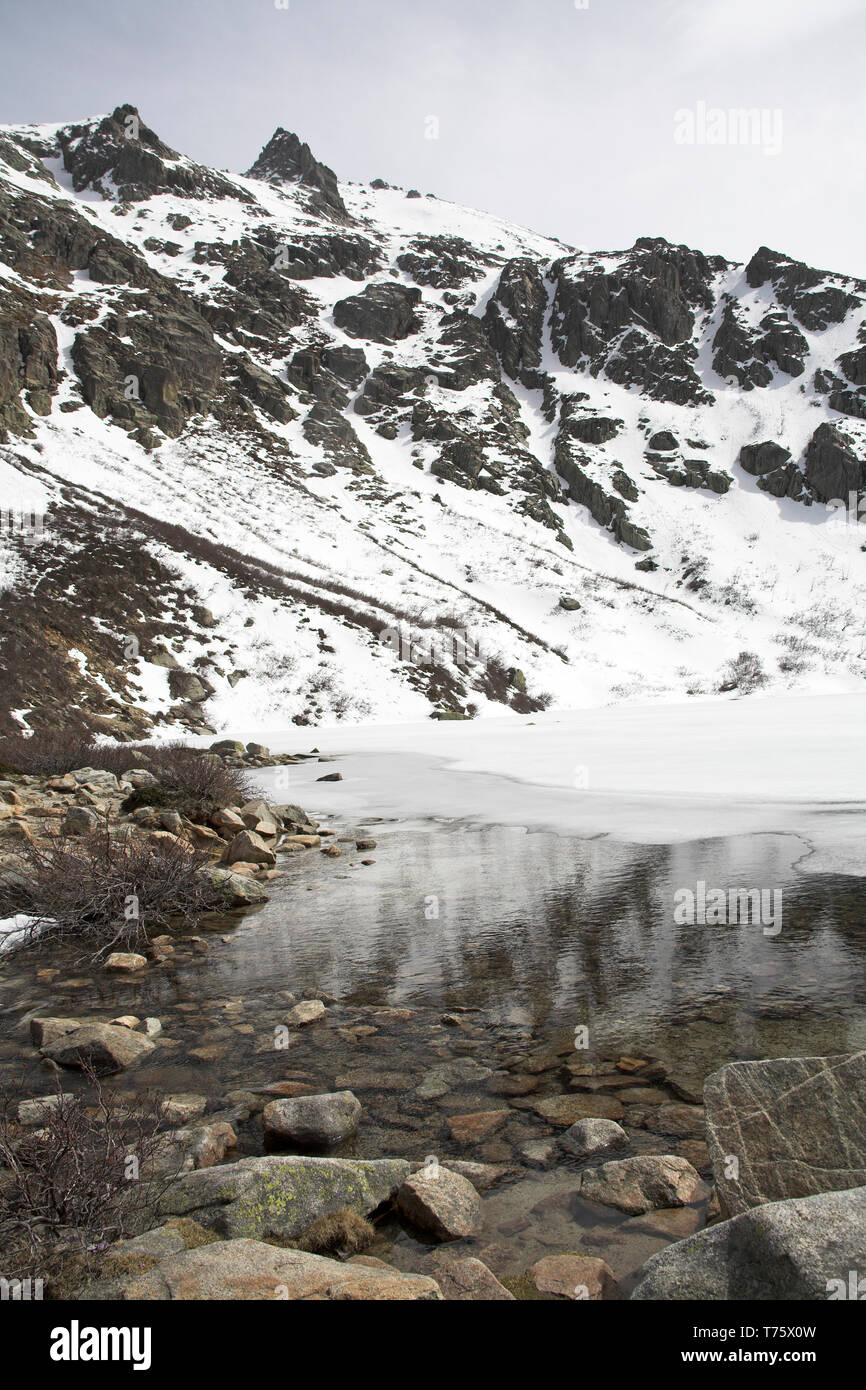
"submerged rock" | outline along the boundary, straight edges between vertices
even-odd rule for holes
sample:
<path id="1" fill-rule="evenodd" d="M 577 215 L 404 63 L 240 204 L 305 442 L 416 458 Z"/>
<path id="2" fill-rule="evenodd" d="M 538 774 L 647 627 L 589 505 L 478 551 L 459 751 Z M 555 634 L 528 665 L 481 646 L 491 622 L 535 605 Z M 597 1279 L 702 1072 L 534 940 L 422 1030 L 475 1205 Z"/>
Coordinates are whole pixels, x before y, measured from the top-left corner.
<path id="1" fill-rule="evenodd" d="M 142 1034 L 126 1028 L 100 1023 L 87 1023 L 70 1031 L 64 1032 L 52 1042 L 42 1046 L 41 1053 L 62 1066 L 73 1068 L 92 1067 L 97 1074 L 108 1074 L 120 1071 L 154 1052 L 154 1044 Z"/>
<path id="2" fill-rule="evenodd" d="M 312 1095 L 271 1101 L 263 1110 L 263 1121 L 266 1134 L 295 1144 L 301 1147 L 334 1145 L 343 1141 L 356 1132 L 362 1111 L 361 1104 L 350 1090 L 330 1094 Z"/>
<path id="3" fill-rule="evenodd" d="M 588 1118 L 575 1123 L 557 1138 L 558 1146 L 569 1154 L 581 1158 L 628 1146 L 629 1140 L 626 1131 L 614 1121 L 601 1118 Z"/>
<path id="4" fill-rule="evenodd" d="M 673 1208 L 697 1202 L 707 1195 L 707 1189 L 696 1170 L 683 1158 L 675 1156 L 642 1155 L 635 1157 L 611 1161 L 582 1173 L 579 1192 L 582 1198 L 617 1208 L 633 1216 L 657 1208 Z"/>
<path id="5" fill-rule="evenodd" d="M 290 1009 L 286 1021 L 289 1026 L 298 1027 L 306 1026 L 323 1018 L 327 1012 L 321 1000 L 314 999 L 301 1001 Z"/>

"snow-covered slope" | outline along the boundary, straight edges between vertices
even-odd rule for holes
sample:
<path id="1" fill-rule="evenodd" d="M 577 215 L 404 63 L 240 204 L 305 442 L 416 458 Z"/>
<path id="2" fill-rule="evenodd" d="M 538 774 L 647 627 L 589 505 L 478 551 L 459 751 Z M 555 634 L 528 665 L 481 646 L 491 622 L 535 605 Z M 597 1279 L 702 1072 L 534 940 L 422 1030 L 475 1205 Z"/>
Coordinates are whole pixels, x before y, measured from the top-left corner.
<path id="1" fill-rule="evenodd" d="M 76 719 L 125 737 L 157 726 L 211 729 L 470 715 L 756 688 L 856 690 L 866 677 L 864 563 L 857 517 L 826 505 L 862 493 L 866 479 L 866 285 L 760 250 L 747 267 L 648 237 L 626 252 L 582 253 L 486 214 L 409 190 L 341 183 L 296 137 L 279 130 L 245 176 L 204 169 L 165 146 L 131 107 L 73 126 L 0 128 L 0 492 L 6 520 L 0 577 L 6 722 L 31 727 Z"/>

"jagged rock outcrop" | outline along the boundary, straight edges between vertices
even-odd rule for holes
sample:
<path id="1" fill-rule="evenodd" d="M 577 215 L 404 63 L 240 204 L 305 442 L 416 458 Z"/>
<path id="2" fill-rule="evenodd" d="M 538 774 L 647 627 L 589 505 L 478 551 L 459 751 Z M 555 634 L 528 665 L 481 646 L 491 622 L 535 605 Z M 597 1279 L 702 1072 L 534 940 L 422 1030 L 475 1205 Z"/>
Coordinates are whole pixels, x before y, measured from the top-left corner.
<path id="1" fill-rule="evenodd" d="M 734 381 L 745 391 L 769 385 L 772 380 L 772 372 L 761 355 L 757 355 L 755 341 L 747 326 L 737 305 L 732 296 L 726 295 L 719 327 L 713 340 L 713 369 L 727 381 Z"/>
<path id="2" fill-rule="evenodd" d="M 378 283 L 367 286 L 363 292 L 338 301 L 334 307 L 334 322 L 352 337 L 363 338 L 379 343 L 392 343 L 403 339 L 418 331 L 420 322 L 416 311 L 421 302 L 421 290 L 396 284 Z"/>
<path id="3" fill-rule="evenodd" d="M 866 459 L 855 451 L 855 446 L 838 427 L 826 422 L 816 429 L 807 448 L 805 458 L 805 478 L 815 497 L 822 502 L 841 500 L 847 505 L 850 492 L 858 494 L 866 488 Z"/>
<path id="4" fill-rule="evenodd" d="M 344 218 L 349 216 L 339 192 L 336 176 L 333 171 L 314 157 L 308 145 L 295 134 L 279 126 L 247 172 L 247 176 L 279 183 L 286 181 L 299 183 L 315 190 L 314 205 L 317 209 L 325 210 Z"/>
<path id="5" fill-rule="evenodd" d="M 504 369 L 511 378 L 530 386 L 538 385 L 537 370 L 540 366 L 543 328 L 547 305 L 547 291 L 538 264 L 524 257 L 508 263 L 502 272 L 494 296 L 489 300 L 485 314 L 485 325 L 492 344 L 501 358 Z"/>
<path id="6" fill-rule="evenodd" d="M 850 310 L 863 303 L 862 295 L 866 295 L 866 283 L 850 280 L 811 268 L 780 253 L 761 246 L 750 261 L 745 271 L 747 282 L 753 288 L 758 288 L 770 281 L 779 303 L 792 311 L 796 319 L 809 331 L 822 331 L 832 324 L 841 322 Z"/>
<path id="7" fill-rule="evenodd" d="M 136 107 L 125 103 L 100 120 L 62 128 L 56 135 L 65 167 L 77 192 L 90 188 L 108 198 L 126 202 L 134 202 L 162 193 L 174 193 L 193 198 L 224 197 L 252 203 L 254 198 L 238 185 L 214 171 L 194 163 L 165 144 L 141 118 Z"/>
<path id="8" fill-rule="evenodd" d="M 551 340 L 560 359 L 570 367 L 583 362 L 594 377 L 603 371 L 609 379 L 623 385 L 636 385 L 651 398 L 693 404 L 709 398 L 693 366 L 696 353 L 691 343 L 697 312 L 712 309 L 712 280 L 726 263 L 683 246 L 675 247 L 661 238 L 640 238 L 615 270 L 596 264 L 585 265 L 585 257 L 564 258 L 553 265 L 550 272 L 555 285 L 551 323 Z"/>
<path id="9" fill-rule="evenodd" d="M 614 464 L 607 460 L 595 461 L 579 441 L 586 432 L 584 416 L 577 414 L 578 436 L 574 435 L 575 413 L 582 410 L 580 402 L 573 396 L 562 401 L 560 424 L 554 446 L 554 465 L 559 476 L 565 480 L 571 500 L 587 508 L 596 523 L 613 533 L 617 540 L 642 552 L 652 548 L 651 538 L 644 528 L 631 521 L 626 499 L 632 493 L 632 500 L 636 500 L 635 490 L 628 486 L 628 480 Z M 607 486 L 607 482 L 619 495 L 614 496 Z M 601 433 L 609 435 L 609 429 L 602 428 Z M 609 426 L 615 422 L 605 421 L 604 425 Z"/>
<path id="10" fill-rule="evenodd" d="M 154 303 L 151 313 L 145 316 L 120 312 L 75 337 L 71 356 L 79 379 L 83 399 L 100 419 L 112 416 L 114 421 L 141 430 L 157 424 L 168 436 L 177 437 L 190 417 L 209 408 L 219 387 L 223 359 L 209 326 L 191 307 Z"/>
<path id="11" fill-rule="evenodd" d="M 482 277 L 489 262 L 480 256 L 473 246 L 460 237 L 430 236 L 416 238 L 409 250 L 397 256 L 396 264 L 419 284 L 447 290 L 459 290 Z"/>

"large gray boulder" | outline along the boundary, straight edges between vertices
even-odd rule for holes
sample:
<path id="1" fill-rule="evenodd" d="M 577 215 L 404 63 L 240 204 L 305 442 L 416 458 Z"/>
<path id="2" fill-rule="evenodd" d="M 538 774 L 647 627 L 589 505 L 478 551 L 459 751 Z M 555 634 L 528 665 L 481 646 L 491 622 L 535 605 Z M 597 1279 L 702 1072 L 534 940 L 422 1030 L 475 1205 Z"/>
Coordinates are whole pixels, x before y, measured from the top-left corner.
<path id="1" fill-rule="evenodd" d="M 708 1147 L 716 1183 L 726 1211 L 733 1216 L 759 1204 L 866 1185 L 866 1052 L 819 1058 L 787 1058 L 729 1064 L 706 1078 L 704 1091 Z"/>
<path id="2" fill-rule="evenodd" d="M 113 1272 L 113 1260 L 107 1260 L 104 1280 L 77 1292 L 76 1298 L 117 1300 L 180 1301 L 219 1300 L 231 1301 L 290 1300 L 441 1301 L 442 1294 L 434 1279 L 385 1267 L 341 1262 L 298 1250 L 285 1249 L 252 1240 L 242 1239 L 213 1243 L 167 1255 L 142 1272 Z"/>
<path id="3" fill-rule="evenodd" d="M 639 1300 L 750 1300 L 820 1301 L 861 1296 L 850 1289 L 858 1283 L 857 1271 L 866 1271 L 866 1187 L 763 1205 L 702 1231 L 666 1248 L 647 1262 L 631 1298 Z"/>
<path id="4" fill-rule="evenodd" d="M 421 324 L 416 312 L 422 298 L 420 290 L 395 283 L 368 284 L 361 293 L 335 302 L 333 313 L 334 323 L 352 337 L 366 338 L 379 343 L 390 343 L 404 338 L 418 331 Z"/>
<path id="5" fill-rule="evenodd" d="M 296 1238 L 321 1217 L 347 1207 L 364 1217 L 390 1198 L 410 1172 L 408 1161 L 385 1159 L 368 1161 L 304 1156 L 267 1156 L 244 1159 L 229 1165 L 202 1169 L 183 1175 L 162 1199 L 165 1214 L 190 1216 L 204 1226 L 230 1238 Z"/>
<path id="6" fill-rule="evenodd" d="M 846 502 L 850 491 L 861 493 L 866 481 L 866 465 L 860 455 L 860 451 L 849 435 L 829 422 L 824 422 L 816 429 L 807 448 L 805 458 L 805 474 L 807 482 L 820 502 L 839 500 Z"/>

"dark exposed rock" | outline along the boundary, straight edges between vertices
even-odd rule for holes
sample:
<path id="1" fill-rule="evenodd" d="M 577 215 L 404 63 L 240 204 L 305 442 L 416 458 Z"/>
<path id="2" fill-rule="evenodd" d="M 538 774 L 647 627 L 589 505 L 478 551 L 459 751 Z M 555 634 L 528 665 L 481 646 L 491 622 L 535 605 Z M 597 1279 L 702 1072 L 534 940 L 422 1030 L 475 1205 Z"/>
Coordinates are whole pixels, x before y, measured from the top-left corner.
<path id="1" fill-rule="evenodd" d="M 166 144 L 142 121 L 136 108 L 127 104 L 118 107 L 101 121 L 68 126 L 60 130 L 57 137 L 66 169 L 77 192 L 91 187 L 107 198 L 118 198 L 122 201 L 140 201 L 161 193 L 172 193 L 195 198 L 213 197 L 230 198 L 248 203 L 255 201 L 250 194 L 223 176 L 183 158 Z"/>
<path id="2" fill-rule="evenodd" d="M 471 244 L 458 237 L 431 236 L 417 238 L 409 251 L 398 256 L 396 263 L 419 284 L 442 289 L 461 289 L 467 280 L 476 280 L 484 274 L 485 263 Z"/>
<path id="3" fill-rule="evenodd" d="M 707 403 L 712 399 L 703 387 L 690 361 L 693 349 L 672 349 L 661 343 L 653 341 L 645 332 L 633 328 L 619 340 L 613 353 L 604 359 L 603 365 L 606 376 L 617 384 L 629 387 L 636 386 L 648 397 L 681 405 Z"/>
<path id="4" fill-rule="evenodd" d="M 52 396 L 56 389 L 58 376 L 57 343 L 54 328 L 47 318 L 22 300 L 5 312 L 0 311 L 0 438 L 8 430 L 17 433 L 29 433 L 30 420 L 21 403 L 21 392 L 25 393 L 26 401 L 37 414 L 45 415 L 50 412 Z"/>
<path id="5" fill-rule="evenodd" d="M 863 303 L 860 294 L 866 293 L 866 285 L 859 282 L 843 281 L 842 277 L 827 274 L 765 247 L 760 247 L 746 267 L 746 280 L 751 287 L 758 288 L 770 280 L 777 298 L 784 307 L 790 308 L 800 323 L 809 331 L 824 331 L 830 324 L 842 322 L 850 310 Z M 843 285 L 856 287 L 856 293 Z"/>
<path id="6" fill-rule="evenodd" d="M 373 468 L 367 449 L 355 432 L 347 418 L 337 409 L 323 401 L 317 401 L 303 422 L 304 437 L 310 442 L 319 445 L 333 463 L 350 469 L 356 473 L 373 473 Z"/>
<path id="7" fill-rule="evenodd" d="M 774 360 L 782 371 L 794 377 L 801 376 L 805 368 L 805 359 L 808 354 L 808 344 L 802 333 L 790 321 L 786 315 L 780 312 L 773 312 L 765 316 L 761 321 L 760 327 L 764 335 L 760 342 L 760 349 L 765 359 Z"/>
<path id="8" fill-rule="evenodd" d="M 497 287 L 487 306 L 484 322 L 490 341 L 500 356 L 505 370 L 514 380 L 520 379 L 530 386 L 536 385 L 534 374 L 541 364 L 541 342 L 547 303 L 547 293 L 538 264 L 526 257 L 509 261 L 503 270 Z"/>
<path id="9" fill-rule="evenodd" d="M 340 345 L 330 347 L 321 353 L 321 363 L 341 380 L 354 388 L 358 387 L 369 371 L 369 367 L 363 349 Z"/>
<path id="10" fill-rule="evenodd" d="M 860 494 L 866 487 L 866 463 L 855 451 L 855 446 L 835 425 L 825 422 L 817 428 L 806 450 L 805 463 L 805 478 L 812 492 L 819 501 L 824 502 L 839 499 L 846 501 L 850 491 Z"/>
<path id="11" fill-rule="evenodd" d="M 284 423 L 296 418 L 296 414 L 288 400 L 285 386 L 270 373 L 248 359 L 241 358 L 236 361 L 236 379 L 242 394 L 262 409 L 264 413 L 277 420 Z"/>
<path id="12" fill-rule="evenodd" d="M 670 431 L 662 430 L 654 433 L 648 440 L 648 448 L 660 452 L 670 452 L 678 448 L 678 442 L 676 437 Z"/>
<path id="13" fill-rule="evenodd" d="M 485 327 L 485 322 L 463 310 L 456 310 L 442 322 L 439 338 L 440 345 L 455 350 L 441 363 L 430 364 L 441 386 L 460 391 L 475 383 L 497 377 L 499 370 L 498 360 Z"/>
<path id="14" fill-rule="evenodd" d="M 341 275 L 354 280 L 361 280 L 380 268 L 380 253 L 368 239 L 356 233 L 336 232 L 321 235 L 299 234 L 287 239 L 277 240 L 273 228 L 260 228 L 261 239 L 272 246 L 274 267 L 290 278 L 300 280 Z"/>
<path id="15" fill-rule="evenodd" d="M 733 378 L 744 391 L 769 385 L 772 380 L 772 372 L 759 352 L 753 336 L 742 319 L 733 300 L 729 295 L 723 309 L 720 325 L 713 340 L 713 366 L 715 371 L 729 382 Z"/>
<path id="16" fill-rule="evenodd" d="M 563 417 L 554 447 L 554 465 L 558 474 L 566 481 L 570 500 L 587 507 L 594 520 L 604 528 L 612 531 L 617 540 L 639 550 L 651 549 L 652 542 L 644 529 L 635 525 L 630 519 L 624 498 L 630 490 L 635 491 L 621 469 L 616 470 L 620 485 L 616 490 L 622 494 L 614 497 L 590 471 L 592 464 L 590 458 L 578 445 L 570 433 L 570 410 L 564 402 Z M 623 489 L 623 480 L 629 484 L 629 489 Z"/>
<path id="17" fill-rule="evenodd" d="M 99 326 L 77 335 L 71 352 L 85 402 L 102 418 L 109 415 L 130 425 L 156 423 L 170 436 L 178 436 L 189 417 L 208 409 L 219 386 L 222 366 L 221 354 L 208 325 L 191 307 L 153 304 L 149 315 L 112 316 Z"/>
<path id="18" fill-rule="evenodd" d="M 849 382 L 857 386 L 866 386 L 866 345 L 839 357 L 838 363 Z"/>
<path id="19" fill-rule="evenodd" d="M 773 441 L 765 441 L 761 443 L 750 445 L 744 445 L 740 451 L 739 462 L 745 471 L 753 476 L 758 476 L 775 470 L 786 464 L 791 458 L 791 452 Z"/>
<path id="20" fill-rule="evenodd" d="M 297 135 L 279 126 L 246 174 L 251 177 L 277 183 L 286 181 L 300 183 L 315 190 L 317 208 L 326 209 L 343 217 L 349 216 L 339 192 L 336 176 L 332 170 L 315 159 L 308 145 L 300 141 Z"/>
<path id="21" fill-rule="evenodd" d="M 355 412 L 365 415 L 373 413 L 383 405 L 394 405 L 410 395 L 423 394 L 428 374 L 423 368 L 410 368 L 388 363 L 376 367 L 366 380 L 363 395 L 358 398 L 355 405 Z"/>
<path id="22" fill-rule="evenodd" d="M 366 338 L 379 343 L 391 343 L 405 338 L 418 331 L 420 324 L 415 311 L 421 300 L 420 290 L 396 284 L 369 284 L 361 294 L 339 300 L 334 307 L 334 322 L 352 337 Z"/>
<path id="23" fill-rule="evenodd" d="M 804 497 L 805 480 L 799 467 L 791 461 L 791 455 L 789 451 L 773 441 L 766 441 L 756 444 L 742 446 L 739 457 L 739 462 L 744 471 L 758 478 L 758 487 L 776 498 L 786 497 L 797 499 Z"/>
<path id="24" fill-rule="evenodd" d="M 578 256 L 555 261 L 550 273 L 555 285 L 551 330 L 553 345 L 564 364 L 573 367 L 584 360 L 594 376 L 603 369 L 610 379 L 624 385 L 637 385 L 652 398 L 671 400 L 681 404 L 710 399 L 692 366 L 694 351 L 690 344 L 697 310 L 712 307 L 711 280 L 723 263 L 682 246 L 675 247 L 660 238 L 639 240 L 617 268 L 609 271 Z"/>
<path id="25" fill-rule="evenodd" d="M 563 403 L 562 417 L 564 434 L 583 443 L 598 445 L 605 444 L 617 436 L 621 427 L 621 421 L 595 416 L 585 416 L 576 418 L 565 408 L 571 403 L 566 399 Z"/>

